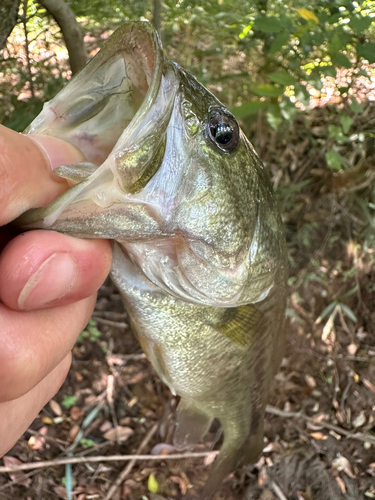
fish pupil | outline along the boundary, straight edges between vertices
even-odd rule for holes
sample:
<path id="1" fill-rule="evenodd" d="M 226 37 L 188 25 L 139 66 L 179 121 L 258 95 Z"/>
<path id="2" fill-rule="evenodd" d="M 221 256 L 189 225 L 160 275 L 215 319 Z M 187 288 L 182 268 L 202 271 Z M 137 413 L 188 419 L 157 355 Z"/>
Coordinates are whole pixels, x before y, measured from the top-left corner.
<path id="1" fill-rule="evenodd" d="M 231 140 L 233 136 L 233 131 L 232 127 L 227 124 L 223 122 L 219 122 L 218 124 L 212 127 L 211 128 L 211 133 L 212 135 L 215 139 L 217 143 L 224 145 L 228 144 Z"/>

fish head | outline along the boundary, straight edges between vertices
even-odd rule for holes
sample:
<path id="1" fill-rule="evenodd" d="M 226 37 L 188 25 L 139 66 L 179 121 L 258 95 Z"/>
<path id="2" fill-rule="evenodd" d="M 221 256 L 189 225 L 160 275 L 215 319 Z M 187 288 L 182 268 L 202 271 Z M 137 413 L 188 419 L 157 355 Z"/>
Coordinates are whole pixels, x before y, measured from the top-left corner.
<path id="1" fill-rule="evenodd" d="M 285 256 L 283 232 L 274 194 L 263 165 L 232 114 L 204 87 L 193 77 L 176 64 L 165 60 L 157 34 L 148 23 L 127 23 L 115 33 L 94 58 L 43 110 L 25 132 L 54 135 L 76 145 L 86 156 L 90 166 L 79 164 L 58 169 L 59 175 L 67 178 L 73 187 L 49 206 L 24 215 L 21 220 L 22 226 L 51 228 L 81 237 L 110 238 L 120 243 L 131 262 L 155 285 L 177 298 L 196 304 L 221 307 L 233 307 L 263 300 L 272 288 Z"/>

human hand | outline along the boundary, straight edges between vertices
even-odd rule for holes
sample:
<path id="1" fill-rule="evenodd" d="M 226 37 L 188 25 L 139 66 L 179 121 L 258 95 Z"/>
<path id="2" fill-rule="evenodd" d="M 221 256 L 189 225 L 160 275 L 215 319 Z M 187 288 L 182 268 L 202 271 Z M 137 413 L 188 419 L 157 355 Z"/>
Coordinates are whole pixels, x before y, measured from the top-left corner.
<path id="1" fill-rule="evenodd" d="M 48 204 L 69 187 L 66 181 L 53 174 L 52 170 L 60 165 L 74 163 L 83 159 L 82 154 L 71 145 L 52 137 L 20 135 L 0 125 L 0 350 L 0 457 L 7 452 L 28 427 L 40 410 L 58 390 L 67 375 L 71 360 L 70 352 L 79 334 L 87 323 L 95 305 L 96 292 L 108 274 L 111 263 L 111 253 L 108 241 L 78 239 L 52 231 L 36 230 L 15 236 L 7 224 L 27 210 Z"/>

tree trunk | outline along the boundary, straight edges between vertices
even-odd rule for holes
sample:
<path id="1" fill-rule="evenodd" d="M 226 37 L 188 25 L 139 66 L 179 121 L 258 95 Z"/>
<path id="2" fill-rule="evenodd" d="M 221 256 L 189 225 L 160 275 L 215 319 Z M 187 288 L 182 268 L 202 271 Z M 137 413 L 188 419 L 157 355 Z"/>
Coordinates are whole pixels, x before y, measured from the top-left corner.
<path id="1" fill-rule="evenodd" d="M 55 20 L 61 29 L 66 46 L 68 51 L 70 67 L 73 74 L 77 73 L 85 65 L 87 60 L 87 56 L 84 44 L 81 27 L 77 21 L 74 13 L 67 3 L 63 0 L 38 0 L 39 2 Z"/>
<path id="2" fill-rule="evenodd" d="M 14 27 L 17 23 L 18 12 L 20 3 L 20 0 L 0 0 L 0 51 L 5 47 L 7 39 Z"/>

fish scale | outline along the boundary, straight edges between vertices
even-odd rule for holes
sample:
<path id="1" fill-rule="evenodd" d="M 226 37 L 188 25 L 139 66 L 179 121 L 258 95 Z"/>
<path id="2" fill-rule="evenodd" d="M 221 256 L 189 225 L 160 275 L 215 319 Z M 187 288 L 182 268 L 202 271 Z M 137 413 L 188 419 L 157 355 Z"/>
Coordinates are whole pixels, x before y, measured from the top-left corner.
<path id="1" fill-rule="evenodd" d="M 204 437 L 213 419 L 218 418 L 224 430 L 224 440 L 202 495 L 206 499 L 227 475 L 242 463 L 256 460 L 262 450 L 264 413 L 272 378 L 281 361 L 285 334 L 283 326 L 286 300 L 287 258 L 283 227 L 270 181 L 261 162 L 231 113 L 193 77 L 180 67 L 164 58 L 157 34 L 147 22 L 132 22 L 118 29 L 94 58 L 43 110 L 25 132 L 52 135 L 69 141 L 85 153 L 88 162 L 57 168 L 57 174 L 68 179 L 72 187 L 49 206 L 25 213 L 16 223 L 27 229 L 39 228 L 52 229 L 83 238 L 107 238 L 113 240 L 113 261 L 111 277 L 121 294 L 130 317 L 132 328 L 151 363 L 173 394 L 180 395 L 174 440 L 177 449 L 191 448 Z"/>

